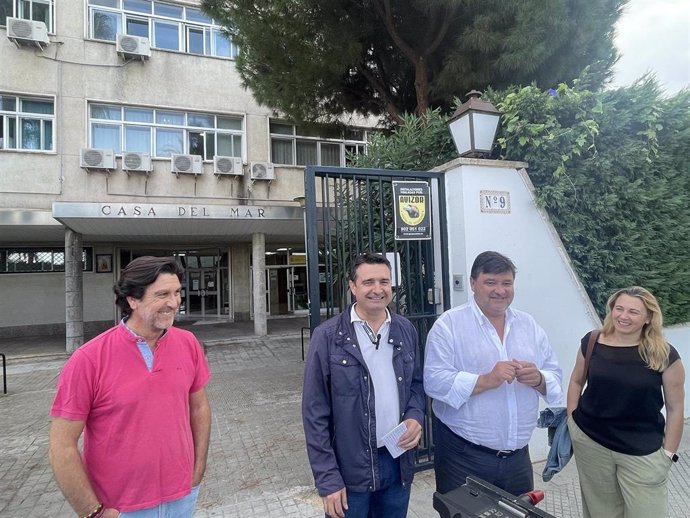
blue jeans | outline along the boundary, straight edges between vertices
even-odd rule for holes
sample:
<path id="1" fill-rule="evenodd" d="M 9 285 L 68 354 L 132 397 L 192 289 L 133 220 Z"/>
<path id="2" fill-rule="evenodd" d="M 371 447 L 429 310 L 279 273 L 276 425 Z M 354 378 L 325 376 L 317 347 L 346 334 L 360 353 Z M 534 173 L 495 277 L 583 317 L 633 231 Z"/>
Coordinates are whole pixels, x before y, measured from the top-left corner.
<path id="1" fill-rule="evenodd" d="M 392 458 L 386 448 L 381 448 L 378 455 L 379 481 L 379 489 L 373 492 L 363 492 L 347 491 L 348 510 L 344 513 L 346 518 L 406 518 L 410 495 L 410 486 L 403 486 L 401 482 L 399 460 Z"/>
<path id="2" fill-rule="evenodd" d="M 120 513 L 119 518 L 192 518 L 194 514 L 200 486 L 192 487 L 190 494 L 186 496 L 173 501 L 160 504 L 154 507 L 125 513 Z"/>

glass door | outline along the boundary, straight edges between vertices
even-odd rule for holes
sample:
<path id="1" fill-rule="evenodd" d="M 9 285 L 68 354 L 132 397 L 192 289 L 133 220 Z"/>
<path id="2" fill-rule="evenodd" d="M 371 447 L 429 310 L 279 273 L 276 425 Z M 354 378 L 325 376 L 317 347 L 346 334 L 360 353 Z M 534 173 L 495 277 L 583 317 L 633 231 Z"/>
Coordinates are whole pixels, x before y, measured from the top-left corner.
<path id="1" fill-rule="evenodd" d="M 187 269 L 186 302 L 186 314 L 192 316 L 197 316 L 203 318 L 211 316 L 216 316 L 220 314 L 218 271 L 215 269 L 199 268 L 201 269 Z"/>
<path id="2" fill-rule="evenodd" d="M 288 290 L 290 295 L 288 299 L 289 303 L 289 311 L 293 313 L 300 313 L 308 311 L 307 271 L 306 265 L 304 266 L 295 266 L 290 268 L 288 275 L 288 279 L 289 285 Z"/>
<path id="3" fill-rule="evenodd" d="M 266 302 L 269 315 L 284 315 L 308 311 L 306 282 L 307 276 L 306 266 L 276 266 L 266 268 Z"/>

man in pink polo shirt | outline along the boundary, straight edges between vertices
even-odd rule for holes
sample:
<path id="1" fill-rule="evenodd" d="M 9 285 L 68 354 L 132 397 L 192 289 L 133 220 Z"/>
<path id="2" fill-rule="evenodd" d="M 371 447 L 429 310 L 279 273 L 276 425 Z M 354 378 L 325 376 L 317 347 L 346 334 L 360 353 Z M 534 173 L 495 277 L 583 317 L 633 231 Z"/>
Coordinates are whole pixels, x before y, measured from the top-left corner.
<path id="1" fill-rule="evenodd" d="M 182 267 L 171 257 L 139 257 L 127 265 L 114 289 L 123 318 L 120 323 L 77 349 L 65 365 L 59 379 L 56 396 L 51 411 L 50 460 L 58 485 L 78 516 L 88 518 L 145 518 L 163 516 L 191 518 L 194 512 L 199 486 L 205 471 L 211 424 L 211 412 L 205 388 L 211 376 L 202 347 L 192 334 L 172 326 L 180 302 Z M 83 432 L 83 455 L 79 453 L 78 442 Z"/>

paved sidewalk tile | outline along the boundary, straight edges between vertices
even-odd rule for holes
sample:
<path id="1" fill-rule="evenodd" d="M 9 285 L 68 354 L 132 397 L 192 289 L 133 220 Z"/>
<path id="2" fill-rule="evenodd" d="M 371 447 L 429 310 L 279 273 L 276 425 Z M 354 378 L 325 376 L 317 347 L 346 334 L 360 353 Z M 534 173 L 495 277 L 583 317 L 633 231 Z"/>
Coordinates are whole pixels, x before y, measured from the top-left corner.
<path id="1" fill-rule="evenodd" d="M 208 391 L 213 411 L 213 424 L 208 467 L 200 495 L 196 517 L 253 518 L 272 516 L 282 518 L 323 518 L 321 500 L 313 486 L 313 481 L 306 455 L 300 413 L 303 365 L 300 352 L 301 342 L 299 336 L 276 336 L 263 339 L 251 339 L 207 347 L 207 354 L 213 375 Z M 38 516 L 70 517 L 74 515 L 54 482 L 47 458 L 49 418 L 48 414 L 59 372 L 64 360 L 24 360 L 9 364 L 10 394 L 0 397 L 0 518 L 32 518 Z M 571 463 L 548 484 L 540 483 L 543 464 L 537 463 L 535 467 L 535 484 L 546 491 L 546 499 L 539 507 L 560 518 L 580 517 L 579 489 L 575 466 Z M 671 518 L 687 518 L 687 498 L 690 493 L 690 455 L 683 455 L 680 462 L 672 468 L 669 489 Z M 435 474 L 431 470 L 415 475 L 408 518 L 438 518 L 432 507 Z M 686 423 L 686 436 L 690 431 L 690 425 Z"/>

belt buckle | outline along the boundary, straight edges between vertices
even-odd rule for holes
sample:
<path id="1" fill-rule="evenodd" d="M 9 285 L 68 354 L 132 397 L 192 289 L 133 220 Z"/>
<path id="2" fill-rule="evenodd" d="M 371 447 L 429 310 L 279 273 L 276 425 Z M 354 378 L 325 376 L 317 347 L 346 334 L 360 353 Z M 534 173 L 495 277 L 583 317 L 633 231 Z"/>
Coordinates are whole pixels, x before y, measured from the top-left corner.
<path id="1" fill-rule="evenodd" d="M 505 458 L 509 456 L 513 453 L 513 450 L 498 450 L 496 454 L 497 457 Z"/>

